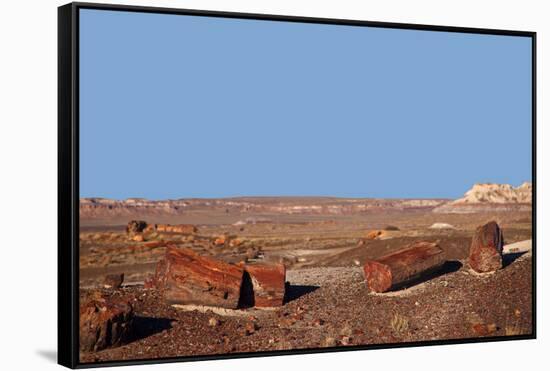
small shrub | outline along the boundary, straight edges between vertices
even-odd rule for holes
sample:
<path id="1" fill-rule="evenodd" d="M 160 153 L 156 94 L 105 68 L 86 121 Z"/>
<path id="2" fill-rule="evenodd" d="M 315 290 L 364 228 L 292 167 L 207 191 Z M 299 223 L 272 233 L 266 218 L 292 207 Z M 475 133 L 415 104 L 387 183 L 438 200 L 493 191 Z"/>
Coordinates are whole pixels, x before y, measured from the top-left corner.
<path id="1" fill-rule="evenodd" d="M 408 319 L 402 315 L 395 313 L 390 323 L 392 330 L 398 335 L 400 335 L 408 331 L 409 326 Z"/>
<path id="2" fill-rule="evenodd" d="M 505 335 L 508 336 L 513 336 L 520 335 L 522 334 L 522 330 L 520 326 L 518 324 L 514 324 L 514 325 L 505 327 Z"/>

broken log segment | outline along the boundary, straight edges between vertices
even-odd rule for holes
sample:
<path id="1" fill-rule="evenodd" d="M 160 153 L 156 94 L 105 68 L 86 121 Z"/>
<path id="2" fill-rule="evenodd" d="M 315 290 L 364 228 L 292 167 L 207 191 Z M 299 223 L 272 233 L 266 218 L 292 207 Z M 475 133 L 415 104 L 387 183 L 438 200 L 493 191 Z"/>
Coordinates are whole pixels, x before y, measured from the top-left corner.
<path id="1" fill-rule="evenodd" d="M 470 267 L 477 272 L 480 273 L 492 272 L 502 268 L 502 254 L 504 242 L 502 231 L 496 222 L 492 221 L 477 228 L 473 237 L 472 242 L 470 247 L 469 262 Z"/>
<path id="2" fill-rule="evenodd" d="M 156 224 L 155 227 L 156 231 L 159 232 L 177 233 L 182 234 L 195 234 L 198 230 L 196 226 L 189 224 L 179 224 L 175 225 L 165 224 Z"/>
<path id="3" fill-rule="evenodd" d="M 216 306 L 235 310 L 238 306 L 243 276 L 243 268 L 210 258 L 199 255 L 192 250 L 185 248 L 179 248 L 168 246 L 166 252 L 164 266 L 159 268 L 164 271 L 165 277 L 158 277 L 159 281 L 163 282 L 165 300 L 171 304 L 192 304 Z M 160 276 L 164 273 L 158 272 Z"/>
<path id="4" fill-rule="evenodd" d="M 90 295 L 80 300 L 79 321 L 79 344 L 80 350 L 86 352 L 97 351 L 108 348 L 119 346 L 131 340 L 133 333 L 133 324 L 134 314 L 132 306 L 128 299 L 116 297 L 106 297 L 99 292 L 95 292 Z"/>
<path id="5" fill-rule="evenodd" d="M 406 284 L 423 277 L 427 277 L 441 268 L 446 261 L 444 252 L 436 243 L 424 242 L 418 242 L 410 245 L 408 247 L 375 260 L 366 260 L 364 267 L 364 273 L 367 285 L 370 291 L 382 293 Z"/>
<path id="6" fill-rule="evenodd" d="M 264 263 L 258 263 L 256 264 L 248 264 L 244 266 L 245 274 L 243 281 L 241 304 L 245 306 L 266 307 L 274 307 L 283 305 L 285 293 L 286 267 L 281 263 L 268 264 Z"/>

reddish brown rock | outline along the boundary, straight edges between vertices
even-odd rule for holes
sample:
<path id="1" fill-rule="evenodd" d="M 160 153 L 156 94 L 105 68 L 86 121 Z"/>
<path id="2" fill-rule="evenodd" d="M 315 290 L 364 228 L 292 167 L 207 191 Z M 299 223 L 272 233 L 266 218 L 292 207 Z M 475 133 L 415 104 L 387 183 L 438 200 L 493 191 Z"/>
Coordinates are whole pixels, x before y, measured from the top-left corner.
<path id="1" fill-rule="evenodd" d="M 366 236 L 365 235 L 365 239 L 370 240 L 374 240 L 382 236 L 385 233 L 381 230 L 375 230 L 368 232 Z"/>
<path id="2" fill-rule="evenodd" d="M 472 330 L 475 335 L 480 336 L 487 336 L 493 333 L 497 330 L 497 326 L 494 323 L 490 324 L 478 323 L 476 323 L 472 325 Z"/>
<path id="3" fill-rule="evenodd" d="M 132 307 L 128 300 L 121 298 L 107 298 L 97 292 L 87 297 L 81 299 L 79 317 L 80 332 L 79 337 L 80 350 L 85 352 L 98 351 L 106 348 L 119 346 L 129 341 L 133 334 L 133 321 L 134 315 Z"/>
<path id="4" fill-rule="evenodd" d="M 151 233 L 156 231 L 156 225 L 154 224 L 149 224 L 144 228 L 143 233 Z"/>
<path id="5" fill-rule="evenodd" d="M 229 245 L 231 247 L 237 247 L 241 245 L 242 243 L 243 242 L 239 239 L 235 238 L 230 240 Z"/>
<path id="6" fill-rule="evenodd" d="M 496 222 L 492 221 L 477 228 L 473 237 L 470 248 L 469 263 L 470 267 L 477 272 L 482 273 L 495 271 L 502 268 L 502 251 L 504 243 L 502 231 Z"/>
<path id="7" fill-rule="evenodd" d="M 144 242 L 145 240 L 143 235 L 141 234 L 135 234 L 131 239 L 132 241 L 137 242 Z"/>
<path id="8" fill-rule="evenodd" d="M 110 288 L 117 289 L 121 287 L 124 280 L 124 273 L 120 273 L 122 274 L 112 274 L 106 275 L 104 281 L 104 285 L 106 288 Z"/>
<path id="9" fill-rule="evenodd" d="M 156 289 L 160 290 L 164 289 L 165 284 L 167 275 L 167 271 L 168 265 L 166 259 L 162 259 L 158 261 L 156 266 L 154 275 L 145 281 L 144 287 L 148 289 Z"/>
<path id="10" fill-rule="evenodd" d="M 399 251 L 390 254 L 376 260 L 366 260 L 364 267 L 364 273 L 368 288 L 372 291 L 377 292 L 385 292 L 426 276 L 441 268 L 445 262 L 445 257 L 442 249 L 436 243 L 422 242 L 417 242 Z"/>
<path id="11" fill-rule="evenodd" d="M 167 232 L 167 230 L 169 227 L 169 225 L 165 224 L 156 224 L 155 226 L 155 230 L 158 232 Z"/>
<path id="12" fill-rule="evenodd" d="M 197 232 L 198 231 L 196 227 L 196 226 L 188 224 L 180 224 L 176 225 L 164 224 L 157 224 L 156 227 L 156 231 L 159 232 L 177 233 L 182 234 L 193 234 Z"/>
<path id="13" fill-rule="evenodd" d="M 147 227 L 147 223 L 145 221 L 141 220 L 132 220 L 127 224 L 126 229 L 127 234 L 132 235 L 136 234 L 137 233 L 142 233 L 145 229 Z"/>
<path id="14" fill-rule="evenodd" d="M 226 243 L 228 239 L 227 237 L 228 236 L 222 235 L 218 237 L 214 240 L 214 245 L 219 246 L 224 246 Z"/>
<path id="15" fill-rule="evenodd" d="M 280 263 L 270 264 L 263 264 L 253 264 L 245 265 L 244 269 L 249 276 L 252 287 L 253 294 L 253 305 L 256 307 L 274 307 L 283 305 L 285 291 L 286 269 L 284 265 Z M 243 296 L 246 296 L 246 291 L 243 286 Z M 242 299 L 245 303 L 247 299 L 246 297 Z M 250 303 L 250 298 L 248 300 Z"/>
<path id="16" fill-rule="evenodd" d="M 243 275 L 243 268 L 207 257 L 201 256 L 189 249 L 170 246 L 166 249 L 166 260 L 165 277 L 161 277 L 164 282 L 164 296 L 167 302 L 174 304 L 191 304 L 215 306 L 233 309 L 238 307 Z"/>
<path id="17" fill-rule="evenodd" d="M 168 242 L 162 240 L 160 241 L 152 241 L 144 243 L 143 246 L 149 248 L 156 248 L 163 247 L 167 246 Z"/>

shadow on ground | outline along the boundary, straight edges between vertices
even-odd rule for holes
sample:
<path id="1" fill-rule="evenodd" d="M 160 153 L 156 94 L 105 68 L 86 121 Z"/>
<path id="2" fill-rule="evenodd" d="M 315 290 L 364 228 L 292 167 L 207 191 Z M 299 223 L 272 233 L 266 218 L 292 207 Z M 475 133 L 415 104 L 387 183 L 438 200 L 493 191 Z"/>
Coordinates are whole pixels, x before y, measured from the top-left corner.
<path id="1" fill-rule="evenodd" d="M 432 272 L 416 277 L 397 286 L 390 291 L 396 291 L 414 286 L 419 284 L 425 282 L 429 281 L 435 278 L 459 271 L 463 265 L 460 261 L 451 261 L 447 261 L 438 269 Z"/>
<path id="2" fill-rule="evenodd" d="M 292 285 L 287 283 L 286 285 L 284 301 L 285 304 L 289 302 L 297 299 L 302 296 L 317 290 L 320 286 L 312 285 Z"/>
<path id="3" fill-rule="evenodd" d="M 508 266 L 514 262 L 517 259 L 526 253 L 526 251 L 522 252 L 512 253 L 504 254 L 503 257 L 503 268 Z"/>
<path id="4" fill-rule="evenodd" d="M 172 328 L 171 324 L 173 320 L 166 318 L 160 318 L 148 317 L 136 316 L 134 319 L 134 335 L 132 341 L 139 340 L 150 336 L 168 329 Z"/>

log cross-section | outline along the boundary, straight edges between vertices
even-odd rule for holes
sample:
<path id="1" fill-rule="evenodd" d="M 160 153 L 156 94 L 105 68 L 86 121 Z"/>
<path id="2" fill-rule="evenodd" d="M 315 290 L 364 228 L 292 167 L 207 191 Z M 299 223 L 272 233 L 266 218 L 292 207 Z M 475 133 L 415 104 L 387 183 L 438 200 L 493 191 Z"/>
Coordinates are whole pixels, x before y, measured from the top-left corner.
<path id="1" fill-rule="evenodd" d="M 470 249 L 469 260 L 469 265 L 477 272 L 481 273 L 492 272 L 502 268 L 502 254 L 504 242 L 502 231 L 497 223 L 493 221 L 477 228 L 473 237 Z"/>
<path id="2" fill-rule="evenodd" d="M 445 255 L 443 251 L 436 243 L 424 242 L 417 242 L 401 250 L 387 255 L 375 260 L 366 260 L 364 267 L 365 280 L 370 291 L 382 293 L 399 287 L 428 276 L 442 267 L 445 262 Z"/>
<path id="3" fill-rule="evenodd" d="M 189 304 L 215 306 L 232 309 L 236 309 L 238 305 L 243 277 L 243 268 L 207 257 L 201 256 L 189 249 L 169 246 L 166 251 L 164 272 L 166 276 L 164 282 L 164 297 L 169 304 Z"/>
<path id="4" fill-rule="evenodd" d="M 245 278 L 243 281 L 243 288 L 241 302 L 250 304 L 256 307 L 275 307 L 283 305 L 285 293 L 285 287 L 286 271 L 285 266 L 281 263 L 271 264 L 262 263 L 258 264 L 248 264 L 244 266 L 245 272 Z M 250 280 L 251 288 L 245 286 L 249 284 L 248 280 Z"/>

